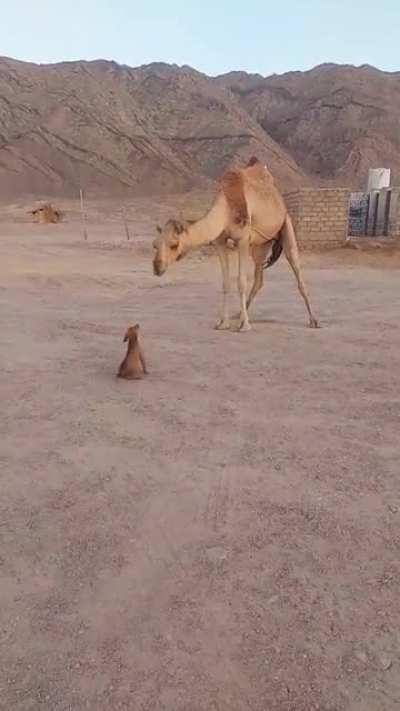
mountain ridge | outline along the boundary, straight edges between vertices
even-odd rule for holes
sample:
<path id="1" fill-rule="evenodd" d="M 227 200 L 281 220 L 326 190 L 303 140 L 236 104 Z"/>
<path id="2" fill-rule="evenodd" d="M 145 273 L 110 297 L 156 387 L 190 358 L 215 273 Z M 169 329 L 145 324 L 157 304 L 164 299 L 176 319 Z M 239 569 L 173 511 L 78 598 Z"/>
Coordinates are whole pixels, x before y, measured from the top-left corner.
<path id="1" fill-rule="evenodd" d="M 391 166 L 395 176 L 400 175 L 400 72 L 389 73 L 364 65 L 358 68 L 347 65 L 324 64 L 304 72 L 289 72 L 268 77 L 236 71 L 212 78 L 190 67 L 157 62 L 135 68 L 102 59 L 40 64 L 0 57 L 0 196 L 5 199 L 26 194 L 75 195 L 81 186 L 91 194 L 150 193 L 174 192 L 209 185 L 229 167 L 241 164 L 254 154 L 269 166 L 281 189 L 285 191 L 302 186 L 343 183 L 360 188 L 370 167 Z"/>

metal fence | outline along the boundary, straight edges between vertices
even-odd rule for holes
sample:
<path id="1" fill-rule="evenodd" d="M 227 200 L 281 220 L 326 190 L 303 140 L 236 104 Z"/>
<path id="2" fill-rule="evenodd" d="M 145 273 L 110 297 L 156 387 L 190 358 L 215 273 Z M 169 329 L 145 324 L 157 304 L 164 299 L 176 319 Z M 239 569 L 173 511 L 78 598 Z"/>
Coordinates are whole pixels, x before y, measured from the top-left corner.
<path id="1" fill-rule="evenodd" d="M 374 190 L 367 193 L 352 193 L 350 199 L 349 222 L 349 232 L 350 236 L 367 237 L 388 237 L 391 233 L 391 227 L 396 209 L 397 193 L 395 194 L 390 188 L 386 189 Z"/>

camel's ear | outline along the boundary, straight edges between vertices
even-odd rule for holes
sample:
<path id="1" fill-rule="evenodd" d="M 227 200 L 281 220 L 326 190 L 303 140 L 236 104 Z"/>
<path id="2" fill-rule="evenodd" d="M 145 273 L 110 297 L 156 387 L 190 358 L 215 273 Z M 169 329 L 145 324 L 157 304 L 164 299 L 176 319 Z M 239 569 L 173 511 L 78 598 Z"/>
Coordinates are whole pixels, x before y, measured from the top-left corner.
<path id="1" fill-rule="evenodd" d="M 173 226 L 173 233 L 170 237 L 169 242 L 169 246 L 172 248 L 178 248 L 180 241 L 180 237 L 183 233 L 185 231 L 185 227 L 183 223 L 174 219 Z"/>
<path id="2" fill-rule="evenodd" d="M 258 158 L 254 156 L 252 156 L 249 161 L 247 165 L 247 167 L 251 167 L 258 164 L 260 162 Z"/>
<path id="3" fill-rule="evenodd" d="M 175 226 L 175 230 L 178 235 L 182 234 L 184 232 L 185 228 L 182 222 L 178 221 L 176 221 Z"/>
<path id="4" fill-rule="evenodd" d="M 156 227 L 157 232 L 160 234 L 162 233 L 162 229 L 158 224 Z"/>

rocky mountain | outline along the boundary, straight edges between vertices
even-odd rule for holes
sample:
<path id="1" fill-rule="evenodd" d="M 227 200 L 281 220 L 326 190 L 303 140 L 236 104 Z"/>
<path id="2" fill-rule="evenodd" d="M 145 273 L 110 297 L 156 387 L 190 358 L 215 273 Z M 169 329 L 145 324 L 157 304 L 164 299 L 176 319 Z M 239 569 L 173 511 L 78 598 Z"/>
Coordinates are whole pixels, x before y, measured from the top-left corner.
<path id="1" fill-rule="evenodd" d="M 296 72 L 265 78 L 240 72 L 210 78 L 188 67 L 154 64 L 134 69 L 106 61 L 60 63 L 55 65 L 34 65 L 0 57 L 0 200 L 24 194 L 73 196 L 82 187 L 90 194 L 169 192 L 207 184 L 231 165 L 242 162 L 255 155 L 268 164 L 282 189 L 287 190 L 299 185 L 339 183 L 356 187 L 364 185 L 369 167 L 389 167 L 400 179 L 400 73 L 385 73 L 368 66 L 358 68 L 325 64 L 308 72 Z"/>
<path id="2" fill-rule="evenodd" d="M 306 173 L 321 181 L 331 181 L 356 187 L 365 185 L 369 167 L 388 167 L 392 169 L 394 180 L 400 182 L 400 72 L 386 73 L 367 65 L 361 67 L 341 66 L 327 63 L 306 72 L 292 72 L 280 76 L 274 75 L 267 78 L 235 72 L 216 78 L 217 85 L 229 88 L 241 104 L 275 141 L 290 153 Z"/>
<path id="3" fill-rule="evenodd" d="M 90 193 L 133 191 L 141 193 L 180 190 L 214 179 L 235 161 L 242 162 L 254 154 L 269 164 L 281 185 L 290 187 L 309 180 L 296 163 L 265 131 L 230 91 L 191 68 L 156 64 L 134 69 L 107 61 L 77 62 L 40 66 L 0 58 L 0 193 L 4 198 L 23 193 L 76 195 L 80 185 Z"/>

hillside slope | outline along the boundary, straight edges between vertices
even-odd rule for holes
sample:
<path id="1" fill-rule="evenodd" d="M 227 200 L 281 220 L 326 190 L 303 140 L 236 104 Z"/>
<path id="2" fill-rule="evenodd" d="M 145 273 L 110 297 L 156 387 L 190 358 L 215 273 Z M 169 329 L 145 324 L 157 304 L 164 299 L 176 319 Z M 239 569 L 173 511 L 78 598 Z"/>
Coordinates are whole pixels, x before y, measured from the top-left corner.
<path id="1" fill-rule="evenodd" d="M 0 62 L 0 193 L 3 198 L 22 194 L 75 195 L 80 186 L 92 193 L 118 193 L 124 191 L 139 193 L 182 190 L 217 177 L 233 162 L 243 161 L 256 154 L 270 166 L 280 184 L 286 189 L 309 181 L 291 157 L 274 141 L 231 93 L 209 78 L 190 68 L 156 64 L 134 69 L 104 61 L 64 63 L 40 66 L 2 58 Z"/>
<path id="2" fill-rule="evenodd" d="M 279 76 L 275 75 L 265 78 L 240 72 L 235 72 L 216 78 L 216 84 L 230 89 L 253 118 L 257 120 L 269 135 L 291 154 L 307 173 L 322 181 L 328 180 L 360 188 L 366 184 L 366 176 L 370 167 L 388 167 L 392 169 L 394 182 L 400 182 L 400 72 L 390 73 L 380 71 L 370 66 L 354 67 L 329 64 L 319 66 L 307 72 L 292 72 Z"/>

